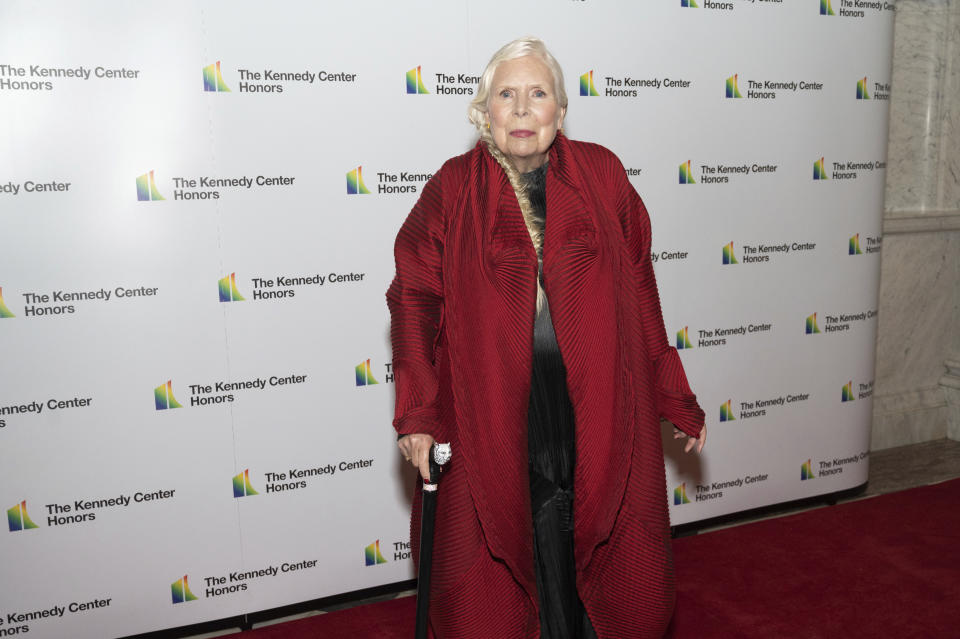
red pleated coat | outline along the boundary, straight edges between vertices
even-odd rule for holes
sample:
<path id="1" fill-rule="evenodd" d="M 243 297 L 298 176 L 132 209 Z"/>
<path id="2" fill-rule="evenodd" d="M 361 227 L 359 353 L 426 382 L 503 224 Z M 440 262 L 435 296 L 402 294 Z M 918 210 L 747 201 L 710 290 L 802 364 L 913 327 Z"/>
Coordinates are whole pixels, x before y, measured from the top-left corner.
<path id="1" fill-rule="evenodd" d="M 527 428 L 538 262 L 514 192 L 502 168 L 481 142 L 472 151 L 450 160 L 431 178 L 398 234 L 395 247 L 396 275 L 388 291 L 396 391 L 395 427 L 400 434 L 425 433 L 452 443 L 454 455 L 439 490 L 430 614 L 434 637 L 501 639 L 539 637 L 528 470 Z M 667 341 L 650 256 L 649 215 L 616 156 L 600 145 L 571 141 L 559 133 L 549 152 L 543 278 L 576 419 L 574 531 L 578 592 L 600 638 L 661 636 L 672 615 L 674 592 L 660 421 L 662 415 L 692 437 L 699 434 L 704 416 L 691 392 L 678 355 Z M 418 489 L 411 519 L 411 547 L 419 549 L 420 493 Z"/>

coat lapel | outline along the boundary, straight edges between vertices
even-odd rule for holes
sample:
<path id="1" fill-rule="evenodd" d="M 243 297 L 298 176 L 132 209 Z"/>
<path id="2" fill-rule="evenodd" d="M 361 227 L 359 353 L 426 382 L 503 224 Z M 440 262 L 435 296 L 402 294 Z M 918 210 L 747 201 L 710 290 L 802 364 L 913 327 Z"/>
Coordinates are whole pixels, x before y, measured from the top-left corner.
<path id="1" fill-rule="evenodd" d="M 547 219 L 544 258 L 544 285 L 550 304 L 554 326 L 567 374 L 567 384 L 576 417 L 576 449 L 574 518 L 577 567 L 581 570 L 588 563 L 596 546 L 606 540 L 612 528 L 625 486 L 633 440 L 630 432 L 631 392 L 620 312 L 621 258 L 622 237 L 612 202 L 582 175 L 580 164 L 587 158 L 573 158 L 567 141 L 560 136 L 555 146 L 547 182 Z"/>

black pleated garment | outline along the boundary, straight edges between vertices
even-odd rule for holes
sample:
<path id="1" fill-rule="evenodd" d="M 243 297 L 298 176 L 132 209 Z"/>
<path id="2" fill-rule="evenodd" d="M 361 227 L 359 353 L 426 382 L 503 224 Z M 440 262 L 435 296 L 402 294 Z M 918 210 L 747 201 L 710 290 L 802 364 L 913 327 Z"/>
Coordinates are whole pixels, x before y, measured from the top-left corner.
<path id="1" fill-rule="evenodd" d="M 531 385 L 528 413 L 528 440 L 531 500 L 533 516 L 535 573 L 540 606 L 541 639 L 594 639 L 596 635 L 577 593 L 574 557 L 573 510 L 573 487 L 575 456 L 575 418 L 566 383 L 566 372 L 551 319 L 548 301 L 546 295 L 535 319 Z M 546 223 L 546 164 L 522 176 L 533 208 L 533 212 L 542 233 Z M 538 252 L 539 271 L 538 276 L 543 286 L 543 261 L 542 247 Z"/>

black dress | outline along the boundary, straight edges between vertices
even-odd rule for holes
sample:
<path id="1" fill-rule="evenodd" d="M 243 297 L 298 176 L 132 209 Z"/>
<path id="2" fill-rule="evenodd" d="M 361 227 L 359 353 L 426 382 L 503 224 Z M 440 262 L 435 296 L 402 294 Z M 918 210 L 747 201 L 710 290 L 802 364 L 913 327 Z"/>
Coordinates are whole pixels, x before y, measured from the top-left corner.
<path id="1" fill-rule="evenodd" d="M 573 484 L 575 457 L 575 418 L 566 383 L 566 373 L 553 326 L 546 296 L 537 315 L 534 326 L 531 388 L 528 410 L 528 439 L 530 486 L 533 517 L 535 570 L 540 606 L 541 639 L 592 639 L 596 636 L 577 593 L 574 553 L 573 524 Z M 543 231 L 546 223 L 546 164 L 521 176 L 526 185 L 536 221 Z M 538 251 L 538 277 L 543 285 L 543 248 Z"/>

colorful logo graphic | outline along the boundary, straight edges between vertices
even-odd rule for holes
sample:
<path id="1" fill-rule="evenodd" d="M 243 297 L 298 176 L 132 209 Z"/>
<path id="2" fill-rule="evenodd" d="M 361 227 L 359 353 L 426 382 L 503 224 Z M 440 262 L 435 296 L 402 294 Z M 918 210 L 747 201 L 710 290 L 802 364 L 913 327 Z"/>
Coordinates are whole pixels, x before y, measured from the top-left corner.
<path id="1" fill-rule="evenodd" d="M 590 70 L 589 72 L 580 76 L 580 96 L 600 96 L 594 85 L 593 77 L 594 71 Z"/>
<path id="2" fill-rule="evenodd" d="M 158 191 L 155 184 L 154 171 L 152 170 L 136 178 L 138 201 L 161 201 L 165 199 Z"/>
<path id="3" fill-rule="evenodd" d="M 685 486 L 685 482 L 678 486 L 674 490 L 674 505 L 678 505 L 689 504 L 690 502 L 686 494 Z"/>
<path id="4" fill-rule="evenodd" d="M 689 160 L 679 166 L 679 185 L 690 184 L 696 184 L 692 176 L 691 161 Z"/>
<path id="5" fill-rule="evenodd" d="M 831 0 L 820 0 L 820 15 L 836 16 L 834 12 L 831 5 Z"/>
<path id="6" fill-rule="evenodd" d="M 741 98 L 743 97 L 739 91 L 738 84 L 738 74 L 736 74 L 726 79 L 725 98 Z"/>
<path id="7" fill-rule="evenodd" d="M 154 389 L 155 401 L 156 410 L 161 410 L 181 408 L 181 404 L 177 402 L 172 390 L 172 381 L 168 380 L 165 384 L 162 384 Z"/>
<path id="8" fill-rule="evenodd" d="M 801 465 L 801 480 L 803 481 L 815 478 L 811 466 L 811 460 L 809 459 Z"/>
<path id="9" fill-rule="evenodd" d="M 817 319 L 817 314 L 816 312 L 806 318 L 805 334 L 809 335 L 812 334 L 820 334 L 821 332 L 818 326 Z"/>
<path id="10" fill-rule="evenodd" d="M 15 317 L 5 304 L 2 294 L 2 287 L 0 287 L 0 318 L 11 318 Z"/>
<path id="11" fill-rule="evenodd" d="M 380 549 L 380 540 L 378 539 L 373 543 L 365 547 L 365 566 L 370 566 L 384 564 L 388 562 L 383 556 Z"/>
<path id="12" fill-rule="evenodd" d="M 371 367 L 371 360 L 367 359 L 359 364 L 355 368 L 356 382 L 356 386 L 364 386 L 378 384 L 372 374 Z"/>
<path id="13" fill-rule="evenodd" d="M 867 77 L 865 77 L 857 82 L 856 97 L 857 100 L 869 100 L 870 98 L 867 91 Z"/>
<path id="14" fill-rule="evenodd" d="M 190 590 L 188 582 L 188 576 L 184 574 L 184 576 L 171 584 L 172 602 L 174 604 L 197 600 L 197 598 Z"/>
<path id="15" fill-rule="evenodd" d="M 217 281 L 218 283 L 220 302 L 228 302 L 245 301 L 245 299 L 240 293 L 236 284 L 235 272 Z"/>
<path id="16" fill-rule="evenodd" d="M 355 170 L 350 171 L 346 174 L 347 186 L 347 194 L 370 194 L 370 192 L 364 184 L 362 174 L 362 166 L 358 166 Z"/>
<path id="17" fill-rule="evenodd" d="M 854 401 L 854 398 L 852 390 L 852 380 L 843 386 L 842 391 L 842 402 L 847 402 Z"/>
<path id="18" fill-rule="evenodd" d="M 249 474 L 249 469 L 245 469 L 243 472 L 237 475 L 232 478 L 234 498 L 257 495 L 259 494 L 253 487 L 250 481 Z"/>
<path id="19" fill-rule="evenodd" d="M 223 79 L 221 72 L 221 61 L 216 62 L 203 68 L 204 91 L 209 92 L 230 92 Z"/>
<path id="20" fill-rule="evenodd" d="M 417 66 L 417 67 L 406 72 L 406 94 L 428 94 L 429 92 L 425 87 L 422 80 L 422 75 L 421 66 Z"/>
<path id="21" fill-rule="evenodd" d="M 813 169 L 813 180 L 827 180 L 828 178 L 824 168 L 824 157 L 821 157 L 820 159 L 814 162 Z"/>
<path id="22" fill-rule="evenodd" d="M 735 256 L 734 248 L 734 244 L 731 240 L 731 242 L 723 246 L 722 253 L 722 265 L 734 265 L 739 264 Z"/>
<path id="23" fill-rule="evenodd" d="M 676 347 L 678 350 L 694 348 L 689 339 L 688 331 L 688 327 L 686 326 L 676 333 Z"/>
<path id="24" fill-rule="evenodd" d="M 699 8 L 695 1 L 696 0 L 681 0 L 681 7 L 690 8 Z"/>
<path id="25" fill-rule="evenodd" d="M 8 517 L 9 531 L 12 532 L 39 528 L 30 518 L 27 512 L 26 501 L 24 501 L 7 510 Z"/>
<path id="26" fill-rule="evenodd" d="M 732 407 L 732 402 L 729 398 L 725 403 L 721 404 L 720 411 L 720 422 L 734 421 L 736 419 L 733 412 Z"/>
<path id="27" fill-rule="evenodd" d="M 859 240 L 859 233 L 849 238 L 849 242 L 848 255 L 863 255 L 860 245 Z M 0 303 L 2 303 L 2 298 L 0 298 Z"/>

